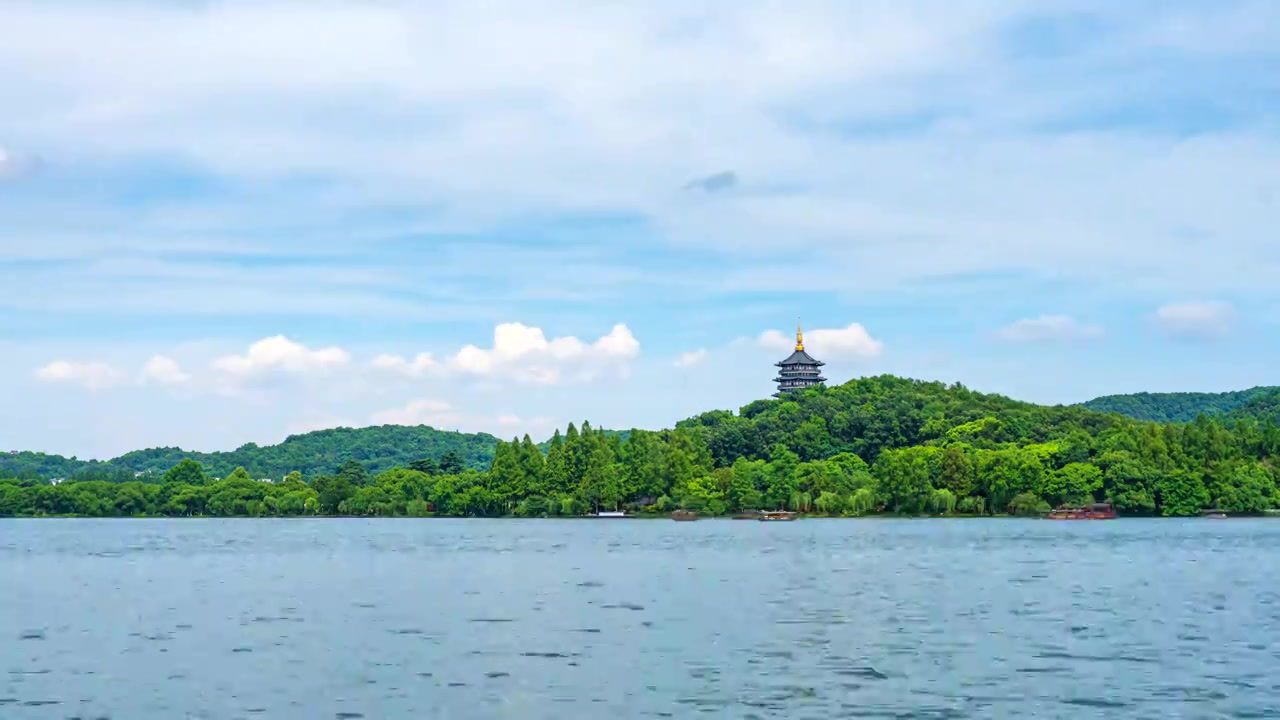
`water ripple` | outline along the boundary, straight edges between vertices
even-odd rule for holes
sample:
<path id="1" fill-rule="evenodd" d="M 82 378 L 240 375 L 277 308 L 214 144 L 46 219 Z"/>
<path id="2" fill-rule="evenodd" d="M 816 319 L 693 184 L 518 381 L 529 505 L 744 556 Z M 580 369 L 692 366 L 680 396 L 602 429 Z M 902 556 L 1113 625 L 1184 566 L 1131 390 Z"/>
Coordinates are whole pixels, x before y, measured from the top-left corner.
<path id="1" fill-rule="evenodd" d="M 291 521 L 2 521 L 0 552 L 0 715 L 6 719 L 190 718 L 543 717 L 939 718 L 1129 716 L 1156 717 L 1279 717 L 1280 597 L 1268 573 L 1280 553 L 1280 522 L 1167 520 L 1067 525 L 1034 521 L 817 521 L 780 525 L 708 521 L 694 524 L 530 521 Z"/>

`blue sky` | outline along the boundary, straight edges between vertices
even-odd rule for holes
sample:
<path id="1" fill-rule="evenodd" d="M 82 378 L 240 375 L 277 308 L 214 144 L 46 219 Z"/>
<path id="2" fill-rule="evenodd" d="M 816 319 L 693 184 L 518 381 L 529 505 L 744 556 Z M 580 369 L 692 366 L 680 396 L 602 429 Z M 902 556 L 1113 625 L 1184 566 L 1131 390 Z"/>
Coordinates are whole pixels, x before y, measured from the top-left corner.
<path id="1" fill-rule="evenodd" d="M 1280 5 L 1270 2 L 789 2 L 591 3 L 572 0 L 377 2 L 15 0 L 0 7 L 0 390 L 0 446 L 100 457 L 162 444 L 212 451 L 337 424 L 413 423 L 541 438 L 569 421 L 659 428 L 700 410 L 737 407 L 771 392 L 772 363 L 783 356 L 797 316 L 833 382 L 881 371 L 953 382 L 1036 401 L 1070 403 L 1108 392 L 1233 389 L 1280 382 L 1276 375 L 1280 196 Z"/>

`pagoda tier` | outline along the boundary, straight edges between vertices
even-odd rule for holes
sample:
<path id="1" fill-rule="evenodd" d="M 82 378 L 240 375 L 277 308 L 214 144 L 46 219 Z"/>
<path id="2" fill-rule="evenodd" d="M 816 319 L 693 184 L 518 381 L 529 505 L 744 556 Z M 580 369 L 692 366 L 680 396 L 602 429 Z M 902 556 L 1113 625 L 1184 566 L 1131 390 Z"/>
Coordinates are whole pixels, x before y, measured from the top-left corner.
<path id="1" fill-rule="evenodd" d="M 772 397 L 781 397 L 785 394 L 800 391 L 806 388 L 823 383 L 827 380 L 815 369 L 806 369 L 804 370 L 784 370 L 779 372 L 779 376 L 775 378 L 773 382 L 778 383 L 778 391 L 774 393 Z"/>
<path id="2" fill-rule="evenodd" d="M 797 330 L 797 340 L 794 353 L 786 359 L 774 364 L 780 369 L 774 382 L 778 384 L 778 391 L 774 393 L 772 397 L 781 397 L 788 393 L 797 392 L 826 381 L 820 370 L 824 363 L 807 354 L 804 349 L 802 333 L 798 325 Z"/>

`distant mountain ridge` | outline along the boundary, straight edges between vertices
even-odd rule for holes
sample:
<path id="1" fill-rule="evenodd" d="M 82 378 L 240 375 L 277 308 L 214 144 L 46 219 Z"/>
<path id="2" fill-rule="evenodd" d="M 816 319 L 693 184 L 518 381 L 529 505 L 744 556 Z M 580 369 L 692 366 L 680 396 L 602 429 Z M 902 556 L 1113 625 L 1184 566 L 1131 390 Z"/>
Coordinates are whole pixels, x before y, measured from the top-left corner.
<path id="1" fill-rule="evenodd" d="M 129 480 L 137 473 L 160 475 L 187 457 L 199 461 L 210 476 L 225 477 L 237 467 L 243 467 L 254 477 L 278 479 L 295 470 L 310 478 L 329 473 L 348 460 L 358 460 L 372 475 L 422 459 L 438 460 L 452 451 L 467 469 L 488 470 L 500 439 L 492 435 L 438 430 L 428 426 L 385 426 L 358 428 L 336 428 L 289 436 L 277 445 L 260 446 L 250 442 L 233 451 L 198 453 L 174 447 L 133 451 L 107 461 L 89 460 L 26 451 L 0 455 L 0 477 L 22 477 Z M 1230 418 L 1272 420 L 1280 424 L 1280 386 L 1261 386 L 1245 390 L 1220 393 L 1139 393 L 1102 396 L 1072 407 L 1103 413 L 1115 413 L 1143 421 L 1166 423 L 1190 423 L 1200 414 Z M 703 423 L 724 413 L 710 412 L 676 424 Z M 759 400 L 743 409 L 754 412 L 774 405 L 777 401 Z M 603 435 L 625 441 L 632 432 L 605 430 Z M 546 453 L 551 439 L 536 444 Z M 1026 408 L 1040 407 L 1032 404 L 1007 401 Z"/>
<path id="2" fill-rule="evenodd" d="M 0 475 L 74 478 L 85 473 L 123 479 L 137 473 L 162 474 L 185 458 L 197 459 L 212 476 L 227 476 L 237 467 L 244 467 L 252 476 L 278 479 L 296 469 L 308 477 L 332 472 L 346 460 L 358 460 L 371 474 L 426 458 L 438 459 L 450 452 L 456 453 L 466 468 L 488 469 L 499 439 L 484 433 L 471 434 L 438 430 L 428 426 L 386 425 L 362 428 L 334 428 L 290 436 L 277 445 L 260 446 L 250 442 L 231 452 L 188 452 L 176 447 L 133 451 L 107 461 L 85 460 L 35 452 L 22 452 L 0 455 Z"/>
<path id="3" fill-rule="evenodd" d="M 1140 420 L 1165 423 L 1193 421 L 1198 414 L 1264 418 L 1273 415 L 1278 403 L 1267 399 L 1280 396 L 1280 386 L 1259 386 L 1245 390 L 1217 393 L 1187 392 L 1122 394 L 1102 396 L 1080 404 L 1083 408 L 1106 413 L 1113 412 Z"/>
<path id="4" fill-rule="evenodd" d="M 1197 412 L 1194 421 L 1160 424 L 1078 406 L 1046 406 L 967 389 L 964 385 L 880 375 L 748 403 L 737 410 L 709 410 L 657 431 L 631 430 L 625 441 L 586 423 L 568 427 L 544 454 L 529 442 L 400 426 L 331 430 L 292 437 L 274 447 L 247 445 L 231 453 L 194 454 L 160 482 L 158 474 L 180 451 L 162 448 L 117 457 L 120 474 L 96 478 L 66 470 L 79 460 L 21 453 L 7 459 L 67 480 L 53 484 L 32 476 L 5 479 L 0 466 L 0 517 L 88 516 L 257 517 L 334 515 L 415 517 L 574 516 L 615 508 L 662 515 L 676 508 L 713 516 L 746 510 L 780 509 L 824 515 L 1044 515 L 1057 506 L 1108 502 L 1123 516 L 1193 516 L 1209 511 L 1258 516 L 1280 506 L 1280 390 L 1255 389 L 1249 401 L 1228 410 L 1214 394 L 1183 394 L 1141 398 L 1150 405 L 1177 399 L 1183 418 Z M 280 474 L 294 469 L 311 477 L 278 482 Z M 126 466 L 153 470 L 140 483 Z"/>

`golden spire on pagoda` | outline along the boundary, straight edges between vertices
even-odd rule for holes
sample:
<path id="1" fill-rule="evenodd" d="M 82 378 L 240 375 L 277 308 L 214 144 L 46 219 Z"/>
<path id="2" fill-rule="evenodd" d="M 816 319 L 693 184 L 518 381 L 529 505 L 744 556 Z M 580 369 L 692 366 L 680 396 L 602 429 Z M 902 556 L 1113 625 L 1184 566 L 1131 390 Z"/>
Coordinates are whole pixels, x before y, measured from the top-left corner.
<path id="1" fill-rule="evenodd" d="M 799 352 L 804 351 L 803 338 L 800 322 L 798 318 L 797 322 L 796 343 L 795 350 Z"/>

